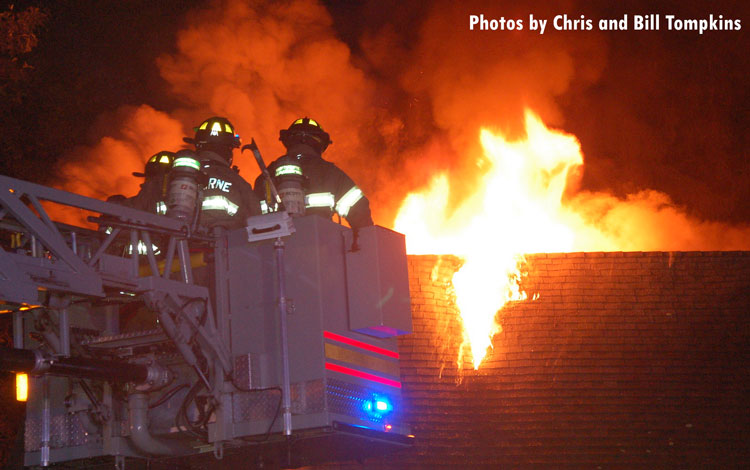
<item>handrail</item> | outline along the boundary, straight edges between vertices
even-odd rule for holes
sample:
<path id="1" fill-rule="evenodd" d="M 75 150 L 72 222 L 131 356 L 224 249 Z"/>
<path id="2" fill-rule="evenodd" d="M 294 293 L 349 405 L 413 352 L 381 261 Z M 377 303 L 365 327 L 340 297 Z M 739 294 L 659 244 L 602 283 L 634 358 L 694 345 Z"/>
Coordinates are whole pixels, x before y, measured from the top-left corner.
<path id="1" fill-rule="evenodd" d="M 27 194 L 32 195 L 39 199 L 45 200 L 90 211 L 113 216 L 143 225 L 152 225 L 175 231 L 183 231 L 188 224 L 180 220 L 146 212 L 135 209 L 106 202 L 61 190 L 0 175 L 0 199 L 5 201 L 8 195 L 19 194 Z"/>
<path id="2" fill-rule="evenodd" d="M 114 277 L 136 285 L 139 274 L 139 256 L 146 256 L 150 269 L 150 275 L 161 276 L 151 244 L 152 234 L 168 235 L 170 248 L 177 242 L 183 252 L 187 253 L 187 240 L 213 241 L 213 237 L 190 233 L 190 226 L 186 221 L 151 213 L 0 175 L 0 220 L 12 217 L 20 230 L 27 233 L 32 243 L 32 256 L 0 250 L 0 278 L 0 297 L 7 297 L 7 301 L 28 302 L 32 296 L 28 288 L 32 286 L 66 290 L 85 295 L 103 296 L 103 285 L 109 285 L 108 279 Z M 77 249 L 75 236 L 66 234 L 65 229 L 75 231 L 77 227 L 53 222 L 40 201 L 47 201 L 100 214 L 95 220 L 112 227 L 112 231 L 97 246 L 90 246 L 95 252 L 82 253 Z M 131 264 L 125 279 L 121 271 L 107 272 L 111 263 L 104 263 L 105 252 L 123 232 L 130 235 L 129 239 Z M 35 257 L 37 244 L 41 244 L 51 257 Z M 147 241 L 145 253 L 137 253 L 140 240 Z M 164 277 L 168 277 L 169 264 L 165 264 Z M 181 256 L 180 263 L 190 262 L 188 258 Z M 184 272 L 189 272 L 189 267 L 182 266 Z"/>

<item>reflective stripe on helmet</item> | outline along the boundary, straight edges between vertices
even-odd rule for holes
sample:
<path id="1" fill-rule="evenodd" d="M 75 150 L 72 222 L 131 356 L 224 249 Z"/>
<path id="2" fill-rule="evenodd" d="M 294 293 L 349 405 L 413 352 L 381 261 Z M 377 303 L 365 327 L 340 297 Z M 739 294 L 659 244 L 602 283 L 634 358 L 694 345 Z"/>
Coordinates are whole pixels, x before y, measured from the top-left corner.
<path id="1" fill-rule="evenodd" d="M 340 216 L 345 217 L 347 216 L 351 208 L 363 197 L 363 193 L 357 186 L 353 186 L 346 194 L 340 198 L 336 205 L 336 211 Z"/>
<path id="2" fill-rule="evenodd" d="M 302 175 L 302 169 L 297 165 L 289 164 L 287 165 L 283 165 L 278 167 L 275 172 L 275 176 L 278 177 L 283 175 L 290 174 Z"/>
<path id="3" fill-rule="evenodd" d="M 329 192 L 324 193 L 312 193 L 305 196 L 305 204 L 307 208 L 320 207 L 327 207 L 330 209 L 334 209 L 335 202 L 334 195 Z"/>
<path id="4" fill-rule="evenodd" d="M 296 120 L 292 123 L 292 126 L 302 124 L 307 124 L 320 128 L 320 125 L 314 120 L 310 118 L 304 117 L 306 118 L 300 118 Z"/>
<path id="5" fill-rule="evenodd" d="M 235 204 L 230 201 L 225 197 L 220 195 L 216 195 L 214 196 L 209 196 L 204 199 L 202 205 L 202 210 L 221 210 L 226 212 L 230 216 L 234 216 L 237 212 L 239 207 Z"/>
<path id="6" fill-rule="evenodd" d="M 222 124 L 218 122 L 214 122 L 211 129 L 210 135 L 213 136 L 218 136 L 219 132 L 223 132 L 221 125 Z"/>

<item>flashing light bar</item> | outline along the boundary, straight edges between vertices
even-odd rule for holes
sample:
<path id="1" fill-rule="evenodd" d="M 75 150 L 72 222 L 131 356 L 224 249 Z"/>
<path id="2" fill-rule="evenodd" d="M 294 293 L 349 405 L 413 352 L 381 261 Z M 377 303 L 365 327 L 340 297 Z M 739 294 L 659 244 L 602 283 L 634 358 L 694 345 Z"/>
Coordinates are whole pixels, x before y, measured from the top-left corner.
<path id="1" fill-rule="evenodd" d="M 365 401 L 364 409 L 368 414 L 382 416 L 389 413 L 394 409 L 389 400 L 385 397 L 375 395 L 372 400 Z"/>

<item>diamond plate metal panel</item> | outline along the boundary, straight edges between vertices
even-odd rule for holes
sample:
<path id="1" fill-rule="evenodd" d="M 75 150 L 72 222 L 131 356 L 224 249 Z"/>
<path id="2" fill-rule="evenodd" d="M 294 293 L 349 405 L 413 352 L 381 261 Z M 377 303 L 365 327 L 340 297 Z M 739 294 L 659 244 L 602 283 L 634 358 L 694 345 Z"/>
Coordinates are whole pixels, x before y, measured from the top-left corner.
<path id="1" fill-rule="evenodd" d="M 87 443 L 94 437 L 88 435 L 79 419 L 77 414 L 67 414 L 63 415 L 52 415 L 50 422 L 50 448 L 59 448 L 82 445 Z M 25 452 L 39 451 L 41 447 L 42 431 L 42 422 L 41 417 L 35 417 L 27 414 L 25 430 Z"/>
<path id="2" fill-rule="evenodd" d="M 319 379 L 310 381 L 293 384 L 291 388 L 292 414 L 306 414 L 320 412 L 324 410 L 325 404 L 325 391 L 323 379 Z"/>
<path id="3" fill-rule="evenodd" d="M 27 452 L 39 450 L 41 446 L 42 424 L 41 419 L 35 417 L 30 414 L 27 414 L 25 426 L 25 433 L 24 437 L 25 441 L 25 451 Z"/>
<path id="4" fill-rule="evenodd" d="M 233 421 L 237 423 L 247 421 L 265 420 L 272 419 L 279 408 L 279 390 L 265 390 L 252 392 L 237 392 L 233 394 Z M 310 381 L 292 384 L 291 391 L 292 413 L 296 415 L 307 414 L 322 412 L 325 408 L 325 390 L 323 379 L 319 379 Z"/>
<path id="5" fill-rule="evenodd" d="M 83 445 L 95 439 L 95 437 L 88 434 L 79 418 L 78 413 L 73 415 L 68 415 L 68 419 L 66 420 L 68 440 L 68 445 L 72 446 Z"/>
<path id="6" fill-rule="evenodd" d="M 58 448 L 64 446 L 68 440 L 66 420 L 67 415 L 57 415 L 52 417 L 50 429 L 50 448 Z"/>
<path id="7" fill-rule="evenodd" d="M 252 389 L 252 380 L 253 376 L 251 355 L 249 354 L 239 355 L 234 357 L 234 372 L 233 377 L 236 385 L 244 389 Z"/>
<path id="8" fill-rule="evenodd" d="M 266 390 L 264 391 L 242 392 L 235 392 L 232 397 L 233 403 L 233 422 L 237 423 L 247 421 L 265 420 L 272 419 L 279 406 L 280 394 L 278 390 Z"/>

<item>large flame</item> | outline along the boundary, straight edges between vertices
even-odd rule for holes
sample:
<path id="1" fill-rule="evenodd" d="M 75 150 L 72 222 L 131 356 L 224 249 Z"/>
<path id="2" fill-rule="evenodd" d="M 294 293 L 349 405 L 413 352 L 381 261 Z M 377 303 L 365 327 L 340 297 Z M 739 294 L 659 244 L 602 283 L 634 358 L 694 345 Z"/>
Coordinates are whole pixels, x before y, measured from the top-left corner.
<path id="1" fill-rule="evenodd" d="M 449 185 L 447 174 L 436 175 L 427 191 L 407 196 L 396 219 L 395 229 L 406 234 L 407 250 L 410 254 L 454 254 L 466 260 L 453 279 L 457 306 L 461 312 L 465 333 L 459 365 L 463 363 L 464 353 L 471 352 L 475 369 L 479 366 L 490 344 L 491 336 L 500 329 L 494 320 L 496 312 L 509 301 L 526 299 L 526 294 L 518 289 L 519 265 L 523 253 L 543 251 L 567 251 L 573 247 L 573 230 L 565 223 L 561 210 L 561 200 L 569 173 L 583 162 L 577 139 L 570 135 L 549 130 L 534 114 L 526 112 L 527 140 L 510 142 L 486 129 L 481 129 L 480 138 L 486 155 L 478 162 L 489 167 L 475 191 L 449 214 L 448 207 Z"/>
<path id="2" fill-rule="evenodd" d="M 491 345 L 491 337 L 501 329 L 494 319 L 497 313 L 508 301 L 525 299 L 528 295 L 519 289 L 523 254 L 577 251 L 727 249 L 746 249 L 748 231 L 692 219 L 674 206 L 665 194 L 647 190 L 622 200 L 608 194 L 583 192 L 565 198 L 566 189 L 580 174 L 583 158 L 579 142 L 575 136 L 547 128 L 537 116 L 527 110 L 525 121 L 527 135 L 523 140 L 511 141 L 486 129 L 479 131 L 484 154 L 477 161 L 481 167 L 487 167 L 475 190 L 456 207 L 449 210 L 450 183 L 447 174 L 436 175 L 425 192 L 408 194 L 395 220 L 395 229 L 405 234 L 409 254 L 453 254 L 464 258 L 464 264 L 452 279 L 464 329 L 464 340 L 458 360 L 460 368 L 466 356 L 477 369 Z"/>

